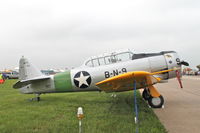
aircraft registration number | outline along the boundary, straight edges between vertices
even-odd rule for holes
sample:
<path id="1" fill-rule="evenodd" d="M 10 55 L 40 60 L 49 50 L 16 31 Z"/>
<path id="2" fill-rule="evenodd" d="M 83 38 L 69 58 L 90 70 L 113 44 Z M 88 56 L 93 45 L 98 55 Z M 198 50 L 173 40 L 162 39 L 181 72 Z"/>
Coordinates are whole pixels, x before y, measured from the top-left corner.
<path id="1" fill-rule="evenodd" d="M 119 70 L 118 69 L 108 72 L 110 71 L 105 71 L 105 78 L 108 78 L 119 75 L 120 74 L 126 73 L 127 71 L 127 69 L 125 68 L 123 68 Z"/>

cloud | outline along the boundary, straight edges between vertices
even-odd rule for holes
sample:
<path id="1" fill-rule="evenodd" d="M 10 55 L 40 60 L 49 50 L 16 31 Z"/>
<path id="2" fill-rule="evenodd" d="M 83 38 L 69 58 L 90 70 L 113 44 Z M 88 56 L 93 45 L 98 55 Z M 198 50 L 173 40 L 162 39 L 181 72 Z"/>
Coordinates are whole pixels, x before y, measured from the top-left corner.
<path id="1" fill-rule="evenodd" d="M 144 0 L 138 0 L 134 1 L 128 0 L 123 1 L 115 0 L 108 1 L 104 0 L 100 1 L 87 0 L 83 1 L 79 0 L 71 1 L 54 0 L 48 1 L 42 1 L 36 0 L 31 2 L 23 0 L 17 1 L 12 0 L 8 1 L 2 1 L 0 4 L 0 30 L 0 37 L 1 51 L 2 55 L 6 55 L 6 59 L 1 59 L 0 69 L 7 68 L 17 67 L 19 58 L 23 55 L 25 55 L 41 68 L 48 68 L 52 67 L 59 68 L 77 66 L 81 65 L 84 60 L 90 56 L 113 50 L 130 48 L 135 49 L 136 52 L 159 52 L 163 50 L 176 50 L 180 54 L 182 58 L 187 59 L 194 68 L 199 63 L 198 60 L 199 39 L 200 29 L 200 7 L 199 9 L 200 2 L 196 0 L 187 1 L 185 0 L 174 0 L 164 1 L 154 0 L 150 1 Z"/>

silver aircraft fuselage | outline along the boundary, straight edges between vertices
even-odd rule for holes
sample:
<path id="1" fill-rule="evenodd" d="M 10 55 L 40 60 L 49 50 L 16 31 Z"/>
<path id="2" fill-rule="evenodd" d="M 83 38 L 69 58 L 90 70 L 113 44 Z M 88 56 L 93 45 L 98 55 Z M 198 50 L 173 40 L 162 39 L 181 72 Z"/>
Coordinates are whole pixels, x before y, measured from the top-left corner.
<path id="1" fill-rule="evenodd" d="M 48 76 L 48 79 L 42 80 L 31 81 L 31 84 L 23 85 L 20 89 L 21 92 L 30 94 L 31 93 L 40 94 L 44 93 L 65 92 L 69 92 L 92 91 L 101 91 L 95 84 L 108 78 L 128 72 L 135 71 L 141 71 L 154 72 L 171 69 L 175 67 L 181 68 L 180 60 L 177 53 L 173 51 L 166 51 L 158 53 L 148 53 L 134 54 L 129 51 L 113 53 L 112 54 L 95 57 L 88 59 L 83 65 L 79 67 L 66 72 L 60 73 L 54 75 Z M 20 68 L 22 68 L 21 73 L 21 80 L 30 80 L 23 77 L 29 74 L 29 71 L 32 71 L 32 64 L 29 63 L 27 59 L 24 58 L 20 60 Z M 161 79 L 165 80 L 176 77 L 175 72 L 169 72 L 162 74 L 156 76 L 161 78 Z M 30 75 L 31 78 L 35 78 L 32 76 Z"/>

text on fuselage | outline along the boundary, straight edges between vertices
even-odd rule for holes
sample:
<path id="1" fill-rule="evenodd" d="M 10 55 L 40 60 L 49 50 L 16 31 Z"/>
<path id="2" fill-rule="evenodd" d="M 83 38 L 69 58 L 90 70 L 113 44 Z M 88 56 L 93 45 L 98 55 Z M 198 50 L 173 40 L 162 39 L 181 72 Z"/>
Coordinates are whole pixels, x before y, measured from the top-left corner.
<path id="1" fill-rule="evenodd" d="M 126 73 L 127 71 L 127 69 L 125 68 L 123 68 L 119 70 L 117 69 L 110 72 L 109 71 L 105 71 L 105 78 L 108 78 L 119 75 L 120 74 Z"/>

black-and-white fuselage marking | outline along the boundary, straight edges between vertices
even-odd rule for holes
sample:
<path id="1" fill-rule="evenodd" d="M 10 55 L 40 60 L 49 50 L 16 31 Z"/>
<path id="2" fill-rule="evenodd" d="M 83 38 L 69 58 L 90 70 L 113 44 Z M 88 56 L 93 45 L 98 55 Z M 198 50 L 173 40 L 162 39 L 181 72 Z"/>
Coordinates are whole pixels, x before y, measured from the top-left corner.
<path id="1" fill-rule="evenodd" d="M 126 73 L 127 71 L 127 69 L 125 68 L 120 69 L 119 70 L 117 69 L 113 70 L 109 72 L 110 71 L 105 71 L 104 74 L 105 74 L 105 78 L 108 78 L 119 75 L 120 74 Z"/>
<path id="2" fill-rule="evenodd" d="M 86 88 L 90 86 L 91 82 L 91 77 L 89 73 L 85 71 L 81 71 L 77 73 L 76 73 L 74 77 L 74 85 L 75 83 L 76 87 L 81 88 Z"/>

